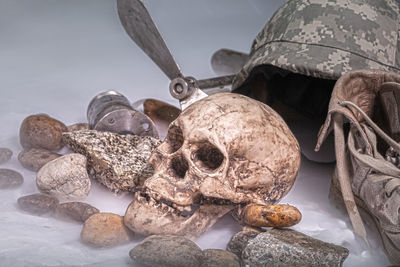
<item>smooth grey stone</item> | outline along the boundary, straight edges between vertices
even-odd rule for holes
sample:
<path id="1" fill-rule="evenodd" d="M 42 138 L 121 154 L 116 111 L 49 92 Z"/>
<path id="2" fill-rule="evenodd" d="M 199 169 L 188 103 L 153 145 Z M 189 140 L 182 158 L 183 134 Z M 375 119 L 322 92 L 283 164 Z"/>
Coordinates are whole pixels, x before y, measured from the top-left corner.
<path id="1" fill-rule="evenodd" d="M 47 163 L 61 156 L 61 155 L 50 151 L 45 149 L 37 148 L 30 148 L 32 149 L 25 150 L 19 153 L 18 158 L 19 161 L 24 168 L 34 171 L 37 171 L 43 166 Z"/>
<path id="2" fill-rule="evenodd" d="M 238 257 L 234 254 L 228 251 L 220 249 L 205 249 L 207 250 L 203 250 L 204 258 L 203 262 L 201 266 L 204 267 L 218 267 L 222 266 L 227 267 L 240 267 L 240 261 Z"/>
<path id="3" fill-rule="evenodd" d="M 100 213 L 98 209 L 86 203 L 82 202 L 65 202 L 67 203 L 62 203 L 57 205 L 56 209 L 56 213 L 58 217 L 71 219 L 80 222 L 84 222 L 91 216 L 96 213 Z"/>
<path id="4" fill-rule="evenodd" d="M 37 114 L 26 117 L 23 121 L 20 127 L 19 136 L 21 145 L 24 149 L 35 148 L 42 148 L 50 150 L 59 150 L 64 146 L 62 140 L 62 133 L 67 131 L 67 127 L 61 122 L 45 114 Z"/>
<path id="5" fill-rule="evenodd" d="M 184 237 L 167 235 L 163 236 L 159 235 L 153 235 L 146 238 L 129 252 L 130 257 L 136 262 L 134 263 L 142 264 L 146 266 L 157 267 L 161 266 L 168 267 L 176 267 L 201 266 L 204 256 L 202 250 L 192 241 Z"/>
<path id="6" fill-rule="evenodd" d="M 17 200 L 19 207 L 23 210 L 34 214 L 39 215 L 51 212 L 55 210 L 57 203 L 58 205 L 58 200 L 55 198 L 51 196 L 44 194 L 36 193 L 38 194 L 34 194 L 21 197 Z"/>
<path id="7" fill-rule="evenodd" d="M 9 169 L 0 169 L 0 189 L 9 189 L 17 187 L 21 185 L 24 181 L 23 177 L 19 172 Z"/>
<path id="8" fill-rule="evenodd" d="M 10 149 L 3 147 L 1 147 L 0 150 L 0 164 L 3 164 L 7 162 L 11 159 L 13 153 Z"/>
<path id="9" fill-rule="evenodd" d="M 296 231 L 288 229 L 273 229 L 266 232 L 258 234 L 255 238 L 250 240 L 247 245 L 242 254 L 242 260 L 245 265 L 257 267 L 266 266 L 313 266 L 317 267 L 324 266 L 328 267 L 335 266 L 341 266 L 349 253 L 348 249 L 343 247 L 321 241 L 308 236 Z"/>
<path id="10" fill-rule="evenodd" d="M 36 184 L 39 190 L 44 193 L 49 194 L 61 200 L 68 200 L 75 201 L 83 199 L 87 197 L 89 193 L 91 185 L 91 182 L 88 175 L 86 167 L 86 157 L 77 153 L 72 153 L 60 157 L 49 162 L 41 168 L 37 174 L 36 180 Z"/>
<path id="11" fill-rule="evenodd" d="M 123 223 L 123 217 L 119 215 L 111 213 L 96 213 L 89 217 L 85 222 L 82 229 L 80 237 L 82 242 L 88 245 L 99 248 L 108 247 L 112 247 L 124 244 L 130 241 L 133 234 Z"/>

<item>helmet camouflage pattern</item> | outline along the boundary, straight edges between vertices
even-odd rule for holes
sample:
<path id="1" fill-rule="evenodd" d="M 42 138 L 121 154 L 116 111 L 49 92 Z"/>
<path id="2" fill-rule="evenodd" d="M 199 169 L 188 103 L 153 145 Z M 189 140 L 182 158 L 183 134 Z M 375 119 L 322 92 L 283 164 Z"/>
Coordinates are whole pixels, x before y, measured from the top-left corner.
<path id="1" fill-rule="evenodd" d="M 299 140 L 302 153 L 309 159 L 314 161 L 331 162 L 335 160 L 333 145 L 333 136 L 329 137 L 322 149 L 325 153 L 314 153 L 314 144 L 302 136 L 316 136 L 320 126 L 325 119 L 332 91 L 337 79 L 346 72 L 359 69 L 379 69 L 400 72 L 399 13 L 400 1 L 392 0 L 287 0 L 275 13 L 255 39 L 250 52 L 249 59 L 235 78 L 232 86 L 233 92 L 244 94 L 267 104 L 281 115 Z"/>
<path id="2" fill-rule="evenodd" d="M 343 74 L 351 70 L 362 69 L 380 69 L 400 72 L 399 37 L 399 3 L 394 0 L 289 0 L 279 8 L 255 39 L 252 46 L 249 60 L 236 77 L 233 85 L 234 89 L 240 86 L 249 76 L 254 67 L 261 65 L 271 65 L 291 72 L 318 78 L 336 80 Z"/>

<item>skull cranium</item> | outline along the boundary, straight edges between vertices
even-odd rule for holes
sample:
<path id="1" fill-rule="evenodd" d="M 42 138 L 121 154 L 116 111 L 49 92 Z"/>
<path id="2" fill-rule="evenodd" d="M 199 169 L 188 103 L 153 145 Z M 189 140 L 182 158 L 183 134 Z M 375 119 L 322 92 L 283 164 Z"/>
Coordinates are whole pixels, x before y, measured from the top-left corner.
<path id="1" fill-rule="evenodd" d="M 230 93 L 223 93 L 210 96 L 191 105 L 170 125 L 166 139 L 153 153 L 149 162 L 155 167 L 154 175 L 146 180 L 142 192 L 135 193 L 135 199 L 128 208 L 125 217 L 125 224 L 134 231 L 145 234 L 173 234 L 195 237 L 206 231 L 218 219 L 238 204 L 256 203 L 261 204 L 271 204 L 280 200 L 291 188 L 295 180 L 300 164 L 299 144 L 281 117 L 274 111 L 264 104 L 244 96 Z"/>

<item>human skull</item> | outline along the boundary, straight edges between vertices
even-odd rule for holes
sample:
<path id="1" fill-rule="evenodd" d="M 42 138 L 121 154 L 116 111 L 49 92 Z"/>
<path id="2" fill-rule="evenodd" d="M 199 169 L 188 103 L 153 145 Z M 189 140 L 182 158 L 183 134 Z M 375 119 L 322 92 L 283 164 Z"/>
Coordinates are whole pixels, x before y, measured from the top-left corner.
<path id="1" fill-rule="evenodd" d="M 300 164 L 299 144 L 281 117 L 265 104 L 241 95 L 229 93 L 222 93 L 207 97 L 191 105 L 170 125 L 166 139 L 153 153 L 149 161 L 154 167 L 154 175 L 144 182 L 143 191 L 135 193 L 135 199 L 128 208 L 125 217 L 125 224 L 134 231 L 144 234 L 173 234 L 195 237 L 204 232 L 222 216 L 229 211 L 237 204 L 255 203 L 260 204 L 271 204 L 280 200 L 291 188 L 297 175 Z"/>

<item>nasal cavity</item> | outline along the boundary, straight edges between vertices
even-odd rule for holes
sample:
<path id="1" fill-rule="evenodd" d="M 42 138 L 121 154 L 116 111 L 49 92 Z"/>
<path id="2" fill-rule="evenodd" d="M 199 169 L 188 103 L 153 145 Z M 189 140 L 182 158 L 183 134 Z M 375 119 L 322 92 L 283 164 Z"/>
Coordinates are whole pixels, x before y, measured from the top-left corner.
<path id="1" fill-rule="evenodd" d="M 177 177 L 183 179 L 188 169 L 188 163 L 184 157 L 180 155 L 178 156 L 177 156 L 172 159 L 170 165 L 171 163 L 170 169 L 174 177 Z"/>

